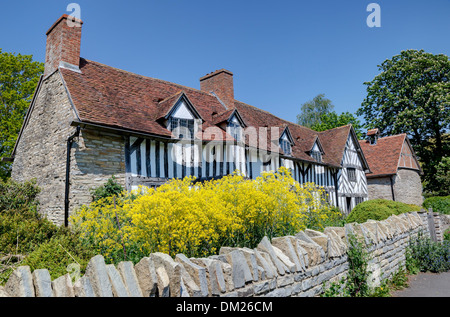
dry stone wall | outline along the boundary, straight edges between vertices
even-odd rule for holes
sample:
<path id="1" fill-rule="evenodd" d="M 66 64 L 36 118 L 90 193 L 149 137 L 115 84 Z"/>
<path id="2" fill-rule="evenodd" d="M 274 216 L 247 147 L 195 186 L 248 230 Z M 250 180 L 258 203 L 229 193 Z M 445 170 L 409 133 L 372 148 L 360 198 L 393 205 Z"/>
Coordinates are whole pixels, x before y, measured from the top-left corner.
<path id="1" fill-rule="evenodd" d="M 294 236 L 275 238 L 270 241 L 266 236 L 255 249 L 222 247 L 219 254 L 205 258 L 188 258 L 181 253 L 174 258 L 162 253 L 152 253 L 135 265 L 130 262 L 122 262 L 117 265 L 107 265 L 102 256 L 98 255 L 91 259 L 83 276 L 73 283 L 69 273 L 52 281 L 48 270 L 38 270 L 31 272 L 29 267 L 21 267 L 13 272 L 5 286 L 0 288 L 0 296 L 18 297 L 185 297 L 314 297 L 323 292 L 323 283 L 336 281 L 347 274 L 348 268 L 347 256 L 348 240 L 350 234 L 355 235 L 364 241 L 372 257 L 370 262 L 371 274 L 369 283 L 376 285 L 382 280 L 390 277 L 405 261 L 405 250 L 411 237 L 421 232 L 428 234 L 427 214 L 413 212 L 398 216 L 394 215 L 383 221 L 369 221 L 363 224 L 352 223 L 341 227 L 327 227 L 323 233 L 307 229 Z"/>

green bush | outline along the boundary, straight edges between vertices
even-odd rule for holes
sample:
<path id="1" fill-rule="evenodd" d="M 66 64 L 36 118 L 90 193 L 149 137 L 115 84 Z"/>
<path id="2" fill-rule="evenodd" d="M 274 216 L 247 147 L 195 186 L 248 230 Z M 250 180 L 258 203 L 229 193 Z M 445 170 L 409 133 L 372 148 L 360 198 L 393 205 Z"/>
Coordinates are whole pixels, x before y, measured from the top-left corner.
<path id="1" fill-rule="evenodd" d="M 443 214 L 450 214 L 450 196 L 438 197 L 440 196 L 436 196 L 434 197 L 430 197 L 424 200 L 423 207 L 427 209 L 432 208 L 434 212 L 437 212 Z"/>
<path id="2" fill-rule="evenodd" d="M 444 239 L 445 241 L 449 241 L 450 243 L 450 228 L 448 229 L 444 232 Z"/>
<path id="3" fill-rule="evenodd" d="M 57 226 L 48 220 L 40 216 L 32 209 L 10 210 L 0 213 L 0 253 L 8 254 L 20 254 L 25 255 L 32 251 L 40 244 L 49 240 L 52 236 L 56 234 L 58 230 Z"/>
<path id="4" fill-rule="evenodd" d="M 419 211 L 422 207 L 414 205 L 409 205 L 404 203 L 381 199 L 372 200 L 366 201 L 357 205 L 351 212 L 346 219 L 346 222 L 349 223 L 354 222 L 363 223 L 370 219 L 373 220 L 380 221 L 386 219 L 392 215 L 397 215 L 408 212 Z"/>
<path id="5" fill-rule="evenodd" d="M 40 190 L 36 185 L 36 180 L 29 181 L 24 183 L 19 183 L 14 181 L 10 179 L 5 182 L 0 179 L 0 213 L 7 210 L 11 210 L 27 208 L 32 208 L 36 209 L 38 205 L 37 195 L 39 194 Z"/>
<path id="6" fill-rule="evenodd" d="M 436 242 L 427 237 L 425 237 L 420 232 L 417 237 L 411 239 L 408 247 L 406 251 L 406 266 L 408 270 L 413 273 L 417 273 L 418 271 L 425 272 L 429 271 L 431 272 L 438 273 L 445 272 L 450 270 L 450 241 Z"/>
<path id="7" fill-rule="evenodd" d="M 34 181 L 23 183 L 19 183 L 9 180 L 5 182 L 0 181 L 0 257 L 6 259 L 0 263 L 0 285 L 5 284 L 13 270 L 20 265 L 29 265 L 32 270 L 43 268 L 48 268 L 53 279 L 67 273 L 67 265 L 71 263 L 79 263 L 82 269 L 86 266 L 87 260 L 93 256 L 90 251 L 85 250 L 81 247 L 79 237 L 72 233 L 68 229 L 59 227 L 37 213 L 38 201 L 36 197 L 40 190 Z"/>
<path id="8" fill-rule="evenodd" d="M 30 254 L 26 257 L 22 264 L 30 266 L 31 271 L 39 269 L 48 269 L 52 279 L 57 278 L 71 272 L 68 268 L 69 265 L 74 263 L 79 265 L 80 275 L 84 274 L 88 262 L 96 254 L 82 247 L 79 237 L 68 230 L 63 230 L 48 241 L 41 244 Z"/>
<path id="9" fill-rule="evenodd" d="M 93 200 L 93 202 L 95 202 L 101 199 L 120 195 L 124 190 L 124 189 L 117 181 L 115 177 L 116 176 L 112 176 L 105 184 L 96 188 L 91 189 L 90 192 L 92 196 Z"/>

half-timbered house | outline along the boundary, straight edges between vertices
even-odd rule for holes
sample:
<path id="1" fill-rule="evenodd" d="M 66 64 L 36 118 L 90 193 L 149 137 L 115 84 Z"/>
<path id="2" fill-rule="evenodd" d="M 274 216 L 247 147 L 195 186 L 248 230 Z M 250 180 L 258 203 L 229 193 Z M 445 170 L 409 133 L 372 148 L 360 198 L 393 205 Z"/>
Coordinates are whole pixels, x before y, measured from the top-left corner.
<path id="1" fill-rule="evenodd" d="M 68 16 L 64 15 L 47 31 L 47 54 L 44 74 L 40 80 L 12 155 L 14 160 L 12 177 L 20 181 L 36 178 L 42 190 L 40 198 L 42 211 L 56 223 L 67 223 L 68 216 L 76 207 L 91 202 L 90 189 L 101 185 L 113 175 L 130 191 L 140 185 L 158 186 L 171 179 L 193 175 L 200 181 L 222 177 L 237 170 L 250 179 L 260 176 L 263 171 L 274 171 L 283 166 L 290 168 L 295 179 L 301 183 L 312 182 L 325 188 L 331 203 L 348 213 L 358 203 L 367 199 L 367 183 L 365 175 L 369 168 L 351 125 L 319 133 L 277 117 L 267 112 L 234 99 L 233 73 L 223 68 L 200 78 L 200 90 L 170 82 L 131 73 L 80 57 L 81 29 L 82 21 L 77 20 L 67 25 Z"/>

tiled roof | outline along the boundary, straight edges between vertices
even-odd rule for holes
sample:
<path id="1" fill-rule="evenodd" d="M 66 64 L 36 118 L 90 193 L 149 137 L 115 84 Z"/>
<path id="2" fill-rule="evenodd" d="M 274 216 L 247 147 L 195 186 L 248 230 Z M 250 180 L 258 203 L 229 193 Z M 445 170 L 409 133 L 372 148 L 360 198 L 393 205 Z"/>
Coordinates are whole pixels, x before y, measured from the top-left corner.
<path id="1" fill-rule="evenodd" d="M 66 69 L 60 68 L 63 77 L 81 122 L 89 123 L 170 138 L 171 134 L 161 123 L 159 119 L 165 116 L 181 95 L 185 94 L 197 111 L 203 120 L 203 130 L 209 127 L 214 127 L 222 132 L 222 140 L 234 140 L 231 136 L 217 126 L 218 122 L 228 118 L 236 108 L 247 127 L 255 127 L 257 132 L 259 128 L 267 128 L 269 132 L 267 136 L 268 144 L 274 138 L 273 144 L 282 153 L 278 146 L 278 140 L 270 135 L 270 127 L 279 127 L 279 138 L 287 126 L 294 141 L 292 149 L 292 156 L 301 160 L 315 162 L 315 160 L 308 154 L 318 136 L 324 149 L 323 163 L 334 166 L 340 166 L 345 145 L 351 126 L 342 127 L 319 133 L 305 127 L 286 121 L 258 108 L 238 101 L 234 103 L 234 109 L 225 109 L 215 95 L 196 89 L 157 79 L 131 73 L 81 58 L 80 65 L 80 73 Z"/>
<path id="2" fill-rule="evenodd" d="M 350 133 L 351 125 L 347 125 L 340 127 L 336 128 L 325 131 L 319 133 L 319 139 L 330 161 L 330 164 L 337 165 L 341 165 L 341 163 L 349 133 Z"/>
<path id="3" fill-rule="evenodd" d="M 393 175 L 397 173 L 398 164 L 404 141 L 405 143 L 406 134 L 401 134 L 399 135 L 391 136 L 378 139 L 376 145 L 371 145 L 367 140 L 359 140 L 360 144 L 372 173 L 365 175 L 369 178 L 377 177 L 387 175 Z"/>

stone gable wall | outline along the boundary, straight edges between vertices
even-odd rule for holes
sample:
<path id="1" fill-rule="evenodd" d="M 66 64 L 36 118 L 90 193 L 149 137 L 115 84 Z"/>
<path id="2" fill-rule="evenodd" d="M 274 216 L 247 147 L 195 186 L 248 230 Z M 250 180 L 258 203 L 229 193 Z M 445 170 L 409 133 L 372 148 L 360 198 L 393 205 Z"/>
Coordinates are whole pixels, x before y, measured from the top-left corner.
<path id="1" fill-rule="evenodd" d="M 41 191 L 38 197 L 40 204 L 39 210 L 50 220 L 58 224 L 63 224 L 64 220 L 65 179 L 67 138 L 74 133 L 75 129 L 69 125 L 76 117 L 69 100 L 59 73 L 55 72 L 43 81 L 27 123 L 24 127 L 22 135 L 17 145 L 16 153 L 12 169 L 12 179 L 22 182 L 35 178 Z"/>
<path id="2" fill-rule="evenodd" d="M 152 296 L 195 297 L 312 297 L 320 295 L 323 291 L 323 283 L 337 281 L 348 273 L 347 251 L 349 234 L 354 234 L 364 241 L 371 255 L 370 268 L 372 272 L 369 283 L 376 285 L 383 279 L 388 278 L 405 263 L 405 251 L 410 238 L 421 232 L 429 235 L 427 214 L 414 212 L 398 216 L 394 215 L 383 221 L 369 221 L 363 224 L 350 223 L 342 227 L 327 227 L 323 233 L 307 229 L 294 236 L 274 238 L 271 242 L 265 237 L 255 249 L 222 247 L 218 255 L 205 258 L 188 258 L 182 254 L 177 255 L 175 259 L 164 253 L 152 253 L 135 265 L 130 262 L 122 262 L 117 265 L 106 265 L 103 257 L 98 255 L 91 259 L 83 276 L 73 284 L 69 274 L 51 281 L 48 270 L 38 270 L 31 272 L 29 267 L 21 267 L 13 272 L 4 288 L 0 288 L 0 296 L 20 297 L 24 296 L 87 297 L 147 297 Z"/>
<path id="3" fill-rule="evenodd" d="M 404 169 L 399 168 L 395 181 L 394 189 L 396 200 L 402 202 L 409 204 L 413 204 L 421 206 L 423 202 L 422 191 L 422 184 L 420 176 L 418 172 L 414 170 Z"/>
<path id="4" fill-rule="evenodd" d="M 75 133 L 75 127 L 71 127 L 71 122 L 77 118 L 71 104 L 59 73 L 55 72 L 43 81 L 27 123 L 18 144 L 12 170 L 12 178 L 17 181 L 22 182 L 35 179 L 41 191 L 38 197 L 40 202 L 39 211 L 51 221 L 58 225 L 64 225 L 64 208 L 67 152 L 67 138 Z M 70 202 L 69 209 L 69 215 L 78 207 L 92 202 L 90 189 L 103 185 L 113 174 L 125 189 L 125 143 L 122 136 L 82 128 L 80 136 L 74 139 L 71 152 L 70 192 L 69 197 Z"/>

